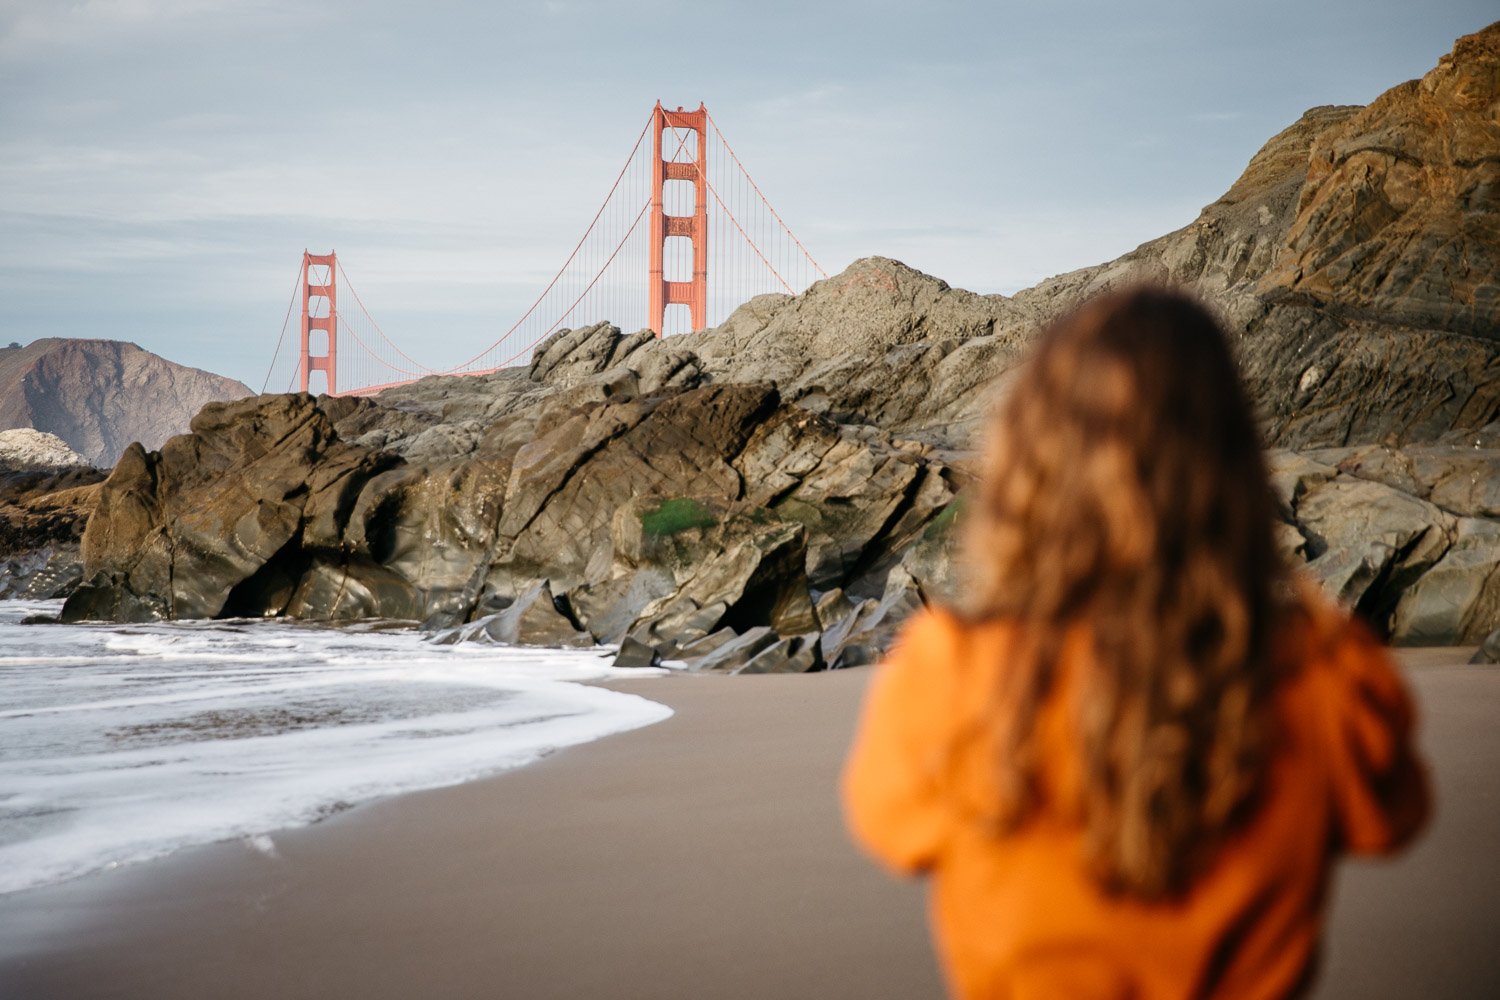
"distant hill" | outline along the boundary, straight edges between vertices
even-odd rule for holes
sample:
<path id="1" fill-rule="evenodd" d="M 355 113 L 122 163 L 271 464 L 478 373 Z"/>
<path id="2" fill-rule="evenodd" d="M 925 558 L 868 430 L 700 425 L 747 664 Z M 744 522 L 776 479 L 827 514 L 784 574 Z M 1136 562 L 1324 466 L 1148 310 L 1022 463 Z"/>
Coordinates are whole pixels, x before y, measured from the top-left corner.
<path id="1" fill-rule="evenodd" d="M 0 348 L 0 429 L 28 427 L 54 434 L 91 463 L 108 469 L 133 440 L 150 449 L 159 448 L 169 437 L 187 431 L 190 419 L 207 403 L 252 395 L 250 388 L 235 380 L 171 362 L 128 342 L 90 339 L 44 338 L 22 347 Z"/>

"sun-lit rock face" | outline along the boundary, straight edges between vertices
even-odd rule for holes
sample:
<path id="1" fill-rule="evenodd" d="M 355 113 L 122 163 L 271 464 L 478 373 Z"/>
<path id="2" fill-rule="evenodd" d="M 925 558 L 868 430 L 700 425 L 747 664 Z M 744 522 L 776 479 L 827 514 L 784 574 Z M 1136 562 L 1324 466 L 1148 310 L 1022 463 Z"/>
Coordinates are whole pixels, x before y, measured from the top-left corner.
<path id="1" fill-rule="evenodd" d="M 1379 317 L 1383 322 L 1500 338 L 1500 108 L 1500 24 L 1464 38 L 1423 78 L 1394 87 L 1358 113 L 1319 134 L 1312 144 L 1306 178 L 1288 238 L 1288 253 L 1267 280 L 1267 287 L 1281 287 L 1330 305 Z"/>

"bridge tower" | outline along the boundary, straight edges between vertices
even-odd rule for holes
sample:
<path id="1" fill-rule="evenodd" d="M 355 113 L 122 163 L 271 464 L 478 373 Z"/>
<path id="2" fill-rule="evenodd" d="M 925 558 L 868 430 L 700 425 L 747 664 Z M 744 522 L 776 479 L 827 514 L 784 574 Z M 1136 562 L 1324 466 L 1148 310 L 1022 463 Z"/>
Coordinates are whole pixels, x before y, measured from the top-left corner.
<path id="1" fill-rule="evenodd" d="M 658 100 L 653 113 L 653 157 L 652 161 L 648 324 L 660 338 L 664 328 L 665 306 L 682 303 L 689 307 L 693 330 L 706 327 L 708 250 L 706 138 L 707 113 L 703 103 L 696 111 L 666 110 Z M 693 274 L 690 282 L 667 280 L 664 271 L 665 240 L 675 237 L 685 237 L 691 240 L 693 252 Z M 692 181 L 695 192 L 695 207 L 692 216 L 666 215 L 663 203 L 664 184 L 672 180 Z M 663 161 L 663 133 L 666 128 L 690 130 L 696 134 L 694 160 L 686 162 Z"/>
<path id="2" fill-rule="evenodd" d="M 325 255 L 315 255 L 304 250 L 302 270 L 302 302 L 300 372 L 300 392 L 308 393 L 311 372 L 318 369 L 325 373 L 327 395 L 337 395 L 336 374 L 337 340 L 337 258 L 334 250 Z M 326 352 L 321 354 L 311 354 L 311 333 L 319 330 L 326 333 Z M 326 268 L 326 277 L 314 273 L 313 268 Z"/>

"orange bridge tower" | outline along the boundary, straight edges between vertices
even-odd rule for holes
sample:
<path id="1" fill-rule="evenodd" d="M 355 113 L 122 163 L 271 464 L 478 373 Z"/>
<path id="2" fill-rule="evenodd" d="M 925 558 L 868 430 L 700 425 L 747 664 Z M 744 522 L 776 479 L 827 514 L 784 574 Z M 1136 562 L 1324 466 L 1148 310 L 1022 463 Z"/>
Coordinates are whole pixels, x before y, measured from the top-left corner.
<path id="1" fill-rule="evenodd" d="M 666 111 L 658 100 L 653 113 L 653 148 L 650 217 L 650 241 L 648 323 L 660 338 L 664 328 L 665 306 L 683 303 L 689 307 L 693 330 L 706 327 L 708 248 L 706 139 L 707 113 L 703 103 L 694 111 Z M 690 281 L 667 280 L 664 270 L 665 240 L 683 236 L 691 241 L 693 256 L 693 273 Z M 689 216 L 666 215 L 663 202 L 664 185 L 671 180 L 691 181 L 695 192 L 694 213 Z M 669 160 L 663 160 L 663 132 L 668 128 L 696 133 L 692 161 L 678 161 L 674 151 Z M 675 148 L 685 151 L 687 143 L 683 142 Z"/>
<path id="2" fill-rule="evenodd" d="M 302 291 L 302 311 L 300 349 L 300 392 L 308 393 L 311 371 L 318 370 L 324 371 L 326 383 L 325 393 L 337 396 L 336 371 L 337 343 L 337 255 L 332 251 L 325 255 L 315 255 L 304 250 L 301 285 Z M 312 353 L 313 331 L 322 331 L 325 336 L 321 339 L 326 348 L 321 354 Z"/>

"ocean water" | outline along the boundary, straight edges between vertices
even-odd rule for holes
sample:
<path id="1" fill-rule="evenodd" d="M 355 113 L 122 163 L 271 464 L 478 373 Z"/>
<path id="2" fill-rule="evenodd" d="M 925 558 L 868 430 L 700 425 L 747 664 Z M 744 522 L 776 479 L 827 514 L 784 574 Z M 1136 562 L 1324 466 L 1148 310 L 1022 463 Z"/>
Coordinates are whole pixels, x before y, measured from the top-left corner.
<path id="1" fill-rule="evenodd" d="M 616 670 L 601 651 L 430 645 L 418 633 L 338 630 L 281 621 L 184 622 L 141 625 L 21 625 L 26 615 L 57 612 L 59 602 L 0 601 L 0 894 L 160 856 L 185 846 L 241 837 L 264 850 L 274 850 L 267 832 L 310 822 L 361 802 L 406 791 L 449 785 L 525 764 L 552 750 L 661 721 L 672 711 L 647 699 L 576 682 L 644 672 Z"/>

